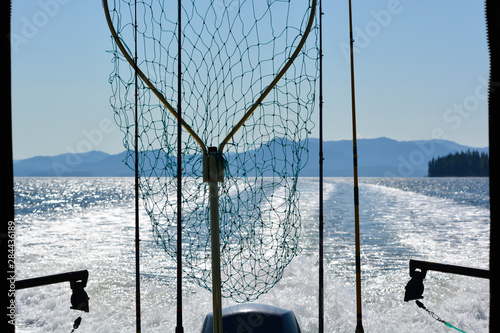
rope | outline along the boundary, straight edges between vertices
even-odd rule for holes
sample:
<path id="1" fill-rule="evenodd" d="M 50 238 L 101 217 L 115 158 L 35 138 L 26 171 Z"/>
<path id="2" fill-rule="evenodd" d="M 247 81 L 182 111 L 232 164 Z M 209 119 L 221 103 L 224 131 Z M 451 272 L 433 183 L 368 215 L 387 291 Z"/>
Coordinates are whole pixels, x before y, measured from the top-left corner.
<path id="1" fill-rule="evenodd" d="M 430 314 L 432 318 L 446 325 L 447 326 L 460 332 L 466 333 L 466 332 L 458 328 L 443 320 L 437 315 L 433 312 L 426 308 L 423 303 L 417 300 L 415 301 L 417 305 L 418 306 L 423 309 Z"/>

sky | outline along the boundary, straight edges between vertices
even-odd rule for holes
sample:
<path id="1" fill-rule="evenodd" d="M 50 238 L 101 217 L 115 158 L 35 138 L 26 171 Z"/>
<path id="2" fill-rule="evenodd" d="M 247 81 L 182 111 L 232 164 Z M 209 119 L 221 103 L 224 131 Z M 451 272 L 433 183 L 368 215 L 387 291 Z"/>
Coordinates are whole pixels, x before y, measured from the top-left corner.
<path id="1" fill-rule="evenodd" d="M 488 147 L 487 85 L 489 74 L 489 65 L 483 0 L 353 0 L 352 4 L 353 20 L 357 134 L 359 138 L 388 137 L 399 141 L 414 140 L 443 139 L 474 147 Z M 99 150 L 112 154 L 123 152 L 122 135 L 115 123 L 110 103 L 111 91 L 108 79 L 113 68 L 111 55 L 112 43 L 100 0 L 13 0 L 11 33 L 12 71 L 13 154 L 15 159 Z M 349 48 L 348 0 L 323 0 L 323 31 L 324 137 L 326 141 L 352 138 Z M 312 137 L 318 137 L 317 114 Z"/>

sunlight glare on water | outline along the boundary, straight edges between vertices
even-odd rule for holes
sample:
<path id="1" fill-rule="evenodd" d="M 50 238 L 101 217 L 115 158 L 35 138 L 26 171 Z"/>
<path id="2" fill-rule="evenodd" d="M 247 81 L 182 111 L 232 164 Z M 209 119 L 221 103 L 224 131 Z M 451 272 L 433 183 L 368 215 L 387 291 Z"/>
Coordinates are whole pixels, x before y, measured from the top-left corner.
<path id="1" fill-rule="evenodd" d="M 133 178 L 18 178 L 16 182 L 16 256 L 17 277 L 21 279 L 84 269 L 89 270 L 88 292 L 90 299 L 90 313 L 82 313 L 70 309 L 70 285 L 62 284 L 17 291 L 17 332 L 70 332 L 75 319 L 82 314 L 83 320 L 78 332 L 135 332 L 135 275 Z M 363 179 L 360 184 L 360 207 L 362 259 L 363 324 L 366 332 L 449 332 L 450 328 L 436 321 L 412 302 L 404 303 L 404 288 L 409 279 L 409 259 L 418 259 L 488 269 L 489 229 L 489 202 L 483 198 L 488 194 L 462 194 L 463 199 L 439 194 L 439 180 L 433 183 L 434 193 L 426 193 L 418 189 L 418 180 L 399 180 L 383 179 Z M 352 182 L 345 178 L 329 178 L 325 182 L 325 331 L 330 332 L 353 332 L 355 325 L 355 307 Z M 298 183 L 302 221 L 301 252 L 286 269 L 283 279 L 268 293 L 256 301 L 293 310 L 304 332 L 317 332 L 318 325 L 317 178 L 301 178 Z M 141 297 L 142 327 L 144 332 L 174 332 L 176 317 L 175 264 L 154 241 L 148 216 L 141 210 Z M 466 332 L 485 332 L 488 326 L 489 298 L 489 285 L 486 280 L 428 271 L 425 281 L 424 304 L 442 318 Z M 184 328 L 186 332 L 199 332 L 206 312 L 211 312 L 211 294 L 189 279 L 184 279 L 183 298 Z M 487 186 L 487 182 L 477 180 L 477 188 Z M 233 305 L 232 301 L 223 298 L 223 306 Z M 456 179 L 456 188 L 462 179 Z"/>

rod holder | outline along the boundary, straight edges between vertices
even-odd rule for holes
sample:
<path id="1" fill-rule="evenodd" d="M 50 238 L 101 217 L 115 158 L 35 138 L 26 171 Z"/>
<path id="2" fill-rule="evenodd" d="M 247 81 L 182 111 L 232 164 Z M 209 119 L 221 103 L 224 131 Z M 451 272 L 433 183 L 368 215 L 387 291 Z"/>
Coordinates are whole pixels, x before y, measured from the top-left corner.
<path id="1" fill-rule="evenodd" d="M 488 270 L 467 267 L 454 265 L 450 265 L 439 263 L 415 260 L 410 260 L 409 266 L 410 268 L 410 279 L 405 288 L 405 294 L 404 301 L 408 301 L 422 299 L 424 290 L 423 280 L 425 279 L 428 270 L 474 277 L 490 279 L 490 271 Z"/>
<path id="2" fill-rule="evenodd" d="M 35 287 L 52 284 L 66 282 L 70 282 L 70 286 L 73 292 L 71 296 L 71 309 L 79 310 L 89 312 L 89 298 L 84 289 L 87 284 L 89 274 L 87 270 L 81 270 L 83 271 L 78 271 L 52 275 L 16 281 L 16 290 Z"/>

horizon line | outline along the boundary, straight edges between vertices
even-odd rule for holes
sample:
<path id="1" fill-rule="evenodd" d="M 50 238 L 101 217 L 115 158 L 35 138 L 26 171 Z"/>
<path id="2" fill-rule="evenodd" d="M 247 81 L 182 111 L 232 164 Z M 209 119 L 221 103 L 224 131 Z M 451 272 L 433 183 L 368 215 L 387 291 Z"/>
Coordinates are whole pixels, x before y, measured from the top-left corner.
<path id="1" fill-rule="evenodd" d="M 407 142 L 430 141 L 436 141 L 451 142 L 459 145 L 477 149 L 483 149 L 488 148 L 489 150 L 489 145 L 485 146 L 472 146 L 464 144 L 459 143 L 455 141 L 446 139 L 423 139 L 403 140 L 399 140 L 383 136 L 372 138 L 363 137 L 358 135 L 358 140 L 367 140 L 386 139 L 395 141 L 400 142 Z M 18 161 L 39 157 L 55 157 L 68 154 L 74 154 L 78 155 L 83 154 L 87 154 L 93 152 L 98 152 L 106 154 L 111 156 L 120 154 L 128 150 L 124 148 L 124 149 L 116 153 L 112 153 L 100 150 L 95 149 L 83 152 L 64 152 L 51 155 L 34 155 L 29 157 L 13 158 L 14 163 Z M 331 142 L 348 141 L 352 141 L 352 138 L 338 138 L 340 139 L 328 140 L 323 140 L 323 142 Z M 306 139 L 314 139 L 319 140 L 319 138 L 312 136 Z"/>

